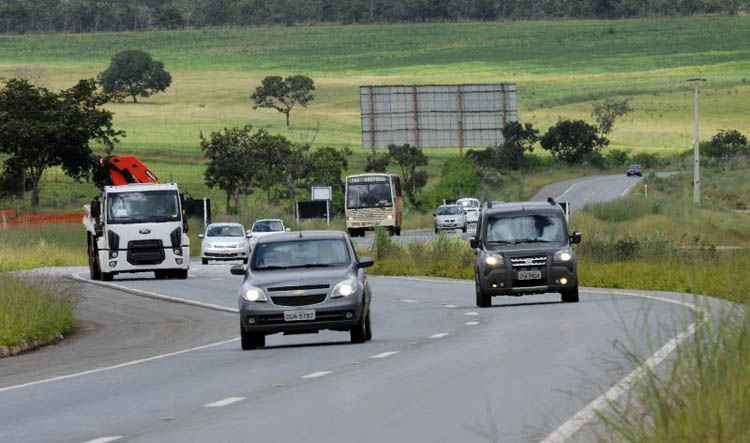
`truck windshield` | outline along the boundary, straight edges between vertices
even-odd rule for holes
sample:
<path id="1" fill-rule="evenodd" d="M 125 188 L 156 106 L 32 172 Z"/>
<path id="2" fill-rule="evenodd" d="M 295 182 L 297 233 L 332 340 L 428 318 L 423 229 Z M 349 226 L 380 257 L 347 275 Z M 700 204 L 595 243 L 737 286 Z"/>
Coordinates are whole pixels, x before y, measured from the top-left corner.
<path id="1" fill-rule="evenodd" d="M 347 208 L 351 209 L 355 209 L 377 207 L 392 207 L 393 201 L 390 183 L 385 178 L 383 182 L 361 183 L 349 183 L 347 187 Z"/>
<path id="2" fill-rule="evenodd" d="M 259 243 L 254 251 L 251 269 L 256 270 L 270 270 L 304 268 L 319 268 L 348 266 L 351 262 L 349 251 L 343 239 L 318 239 L 314 240 L 300 240 L 279 242 Z"/>
<path id="3" fill-rule="evenodd" d="M 159 222 L 180 221 L 180 216 L 178 195 L 176 191 L 146 191 L 142 192 L 126 192 L 109 194 L 107 200 L 107 223 L 112 224 L 126 224 Z"/>
<path id="4" fill-rule="evenodd" d="M 550 243 L 564 243 L 566 235 L 562 216 L 537 214 L 532 215 L 502 216 L 488 218 L 486 236 L 488 244 Z"/>

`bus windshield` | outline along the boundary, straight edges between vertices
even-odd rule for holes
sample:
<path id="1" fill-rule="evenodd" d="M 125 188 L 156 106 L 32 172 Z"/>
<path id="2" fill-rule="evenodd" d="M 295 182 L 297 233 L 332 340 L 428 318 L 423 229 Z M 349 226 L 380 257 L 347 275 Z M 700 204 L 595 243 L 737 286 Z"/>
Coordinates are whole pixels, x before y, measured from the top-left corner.
<path id="1" fill-rule="evenodd" d="M 364 182 L 349 182 L 347 188 L 347 209 L 353 209 L 379 207 L 389 207 L 393 206 L 393 198 L 390 184 L 387 178 L 382 178 L 382 181 Z"/>

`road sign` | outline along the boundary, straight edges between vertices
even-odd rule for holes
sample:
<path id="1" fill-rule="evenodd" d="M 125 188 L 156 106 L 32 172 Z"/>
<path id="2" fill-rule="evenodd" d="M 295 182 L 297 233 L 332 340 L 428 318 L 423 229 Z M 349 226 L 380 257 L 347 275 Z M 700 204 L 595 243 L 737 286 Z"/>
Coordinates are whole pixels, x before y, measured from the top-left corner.
<path id="1" fill-rule="evenodd" d="M 316 200 L 332 200 L 332 188 L 329 186 L 311 186 L 311 200 L 315 201 Z"/>

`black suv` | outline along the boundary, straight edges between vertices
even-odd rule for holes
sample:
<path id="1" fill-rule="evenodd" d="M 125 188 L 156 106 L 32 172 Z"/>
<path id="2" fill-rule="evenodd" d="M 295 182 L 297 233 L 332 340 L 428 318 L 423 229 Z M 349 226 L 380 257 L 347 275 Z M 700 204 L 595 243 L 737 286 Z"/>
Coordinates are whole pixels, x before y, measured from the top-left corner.
<path id="1" fill-rule="evenodd" d="M 577 232 L 569 236 L 567 223 L 562 208 L 551 200 L 547 202 L 533 202 L 490 204 L 484 207 L 480 216 L 476 237 L 471 240 L 471 246 L 476 250 L 475 273 L 476 303 L 478 307 L 489 307 L 493 296 L 503 295 L 512 296 L 553 292 L 561 293 L 563 302 L 579 302 L 576 257 L 571 245 L 581 242 L 581 234 Z"/>

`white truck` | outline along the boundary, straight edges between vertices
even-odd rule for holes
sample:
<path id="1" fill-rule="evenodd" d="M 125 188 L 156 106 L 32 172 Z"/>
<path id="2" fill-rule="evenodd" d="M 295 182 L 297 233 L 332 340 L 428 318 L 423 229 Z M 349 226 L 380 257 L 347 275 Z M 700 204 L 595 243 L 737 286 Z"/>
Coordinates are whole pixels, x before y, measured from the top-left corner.
<path id="1" fill-rule="evenodd" d="M 114 186 L 105 186 L 100 197 L 84 207 L 85 213 L 83 221 L 87 232 L 88 261 L 91 279 L 109 281 L 117 274 L 125 273 L 154 272 L 157 279 L 177 278 L 186 280 L 190 264 L 190 246 L 187 234 L 187 221 L 184 217 L 179 189 L 176 184 L 142 183 L 134 183 Z"/>

